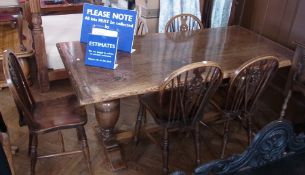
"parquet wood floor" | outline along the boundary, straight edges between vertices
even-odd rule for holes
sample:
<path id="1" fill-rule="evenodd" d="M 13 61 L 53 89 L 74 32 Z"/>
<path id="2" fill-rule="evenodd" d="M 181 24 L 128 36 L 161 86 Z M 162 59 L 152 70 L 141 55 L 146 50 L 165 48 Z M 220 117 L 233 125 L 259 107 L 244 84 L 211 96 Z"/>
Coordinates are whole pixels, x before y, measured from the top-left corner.
<path id="1" fill-rule="evenodd" d="M 124 151 L 124 156 L 127 162 L 128 169 L 123 171 L 115 172 L 110 171 L 106 162 L 102 147 L 100 145 L 95 130 L 96 124 L 93 107 L 87 107 L 89 121 L 86 127 L 94 174 L 98 174 L 109 175 L 113 174 L 124 175 L 136 175 L 145 174 L 149 175 L 162 174 L 162 160 L 160 147 L 152 143 L 144 134 L 140 139 L 139 145 L 136 145 L 130 140 L 121 145 Z M 26 175 L 30 173 L 30 159 L 27 154 L 28 144 L 28 129 L 25 127 L 18 127 L 18 121 L 17 112 L 11 96 L 8 89 L 0 90 L 0 109 L 8 126 L 12 144 L 19 147 L 19 152 L 14 157 L 15 168 L 17 175 Z M 195 166 L 195 161 L 194 146 L 192 140 L 192 136 L 182 132 L 171 133 L 170 144 L 170 170 L 183 170 L 191 174 L 192 170 Z M 87 167 L 84 159 L 82 155 L 72 155 L 69 156 L 38 160 L 36 171 L 38 175 L 70 175 L 75 174 L 84 175 L 88 174 Z M 258 128 L 270 121 L 276 119 L 279 114 L 282 101 L 281 90 L 283 83 L 279 80 L 272 85 L 281 87 L 277 91 L 271 85 L 264 94 L 255 113 Z M 201 154 L 202 162 L 206 162 L 211 160 L 216 159 L 220 156 L 221 142 L 221 137 L 207 128 L 202 127 L 201 132 L 202 150 Z M 121 116 L 117 126 L 119 130 L 132 130 L 134 126 L 138 106 L 136 97 L 130 97 L 121 101 Z M 73 92 L 67 80 L 53 83 L 50 93 L 40 94 L 35 86 L 32 89 L 36 100 L 41 100 L 55 98 Z M 39 138 L 38 154 L 42 154 L 61 151 L 60 142 L 57 134 L 53 133 Z M 235 134 L 233 134 L 229 144 L 227 154 L 240 153 L 246 146 L 246 133 L 239 127 L 236 124 L 233 128 Z M 72 149 L 78 147 L 75 130 L 67 130 L 63 132 L 65 141 L 66 149 Z M 302 116 L 305 110 L 297 108 L 299 110 L 291 109 L 292 113 Z M 217 132 L 222 133 L 222 125 L 215 126 Z M 160 133 L 152 133 L 156 138 L 160 140 Z"/>

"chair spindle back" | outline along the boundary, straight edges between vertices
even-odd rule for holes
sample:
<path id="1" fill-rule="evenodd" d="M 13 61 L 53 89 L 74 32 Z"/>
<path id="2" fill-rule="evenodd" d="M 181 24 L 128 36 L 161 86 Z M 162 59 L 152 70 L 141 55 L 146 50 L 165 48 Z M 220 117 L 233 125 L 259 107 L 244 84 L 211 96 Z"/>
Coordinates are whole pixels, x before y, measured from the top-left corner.
<path id="1" fill-rule="evenodd" d="M 168 21 L 165 27 L 165 32 L 172 32 L 187 31 L 194 30 L 203 29 L 204 27 L 200 19 L 195 16 L 191 14 L 181 14 L 173 17 Z"/>
<path id="2" fill-rule="evenodd" d="M 214 94 L 221 82 L 223 76 L 221 68 L 217 64 L 213 62 L 207 61 L 203 61 L 187 65 L 175 71 L 168 76 L 160 87 L 160 100 L 161 110 L 168 109 L 167 116 L 159 116 L 161 121 L 167 121 L 167 125 L 168 127 L 176 125 L 180 125 L 187 126 L 195 124 L 198 119 L 202 116 L 203 110 L 209 99 Z M 168 108 L 162 108 L 163 105 L 169 105 Z"/>
<path id="3" fill-rule="evenodd" d="M 229 90 L 227 95 L 226 102 L 225 110 L 231 111 L 233 112 L 238 111 L 251 112 L 256 102 L 265 88 L 268 83 L 275 74 L 278 68 L 279 63 L 277 58 L 270 56 L 262 57 L 252 59 L 243 64 L 235 73 L 235 74 L 230 81 Z"/>
<path id="4" fill-rule="evenodd" d="M 7 51 L 4 51 L 4 57 L 3 66 L 4 74 L 6 78 L 6 81 L 15 101 L 17 106 L 21 109 L 24 114 L 25 118 L 26 116 L 26 121 L 29 127 L 33 127 L 35 124 L 32 117 L 32 111 L 34 110 L 35 106 L 35 102 L 33 98 L 28 85 L 25 77 L 22 71 L 19 61 L 15 55 L 14 53 L 9 50 L 5 50 Z"/>
<path id="5" fill-rule="evenodd" d="M 148 27 L 145 21 L 140 17 L 138 17 L 138 22 L 137 26 L 136 33 L 137 36 L 141 36 L 147 34 L 148 32 Z"/>

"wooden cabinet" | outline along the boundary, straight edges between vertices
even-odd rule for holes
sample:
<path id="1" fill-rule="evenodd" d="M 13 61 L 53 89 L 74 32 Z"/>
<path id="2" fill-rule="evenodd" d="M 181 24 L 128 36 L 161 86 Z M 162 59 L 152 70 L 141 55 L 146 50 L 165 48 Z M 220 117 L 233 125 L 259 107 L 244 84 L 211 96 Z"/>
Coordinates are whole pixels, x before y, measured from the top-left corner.
<path id="1" fill-rule="evenodd" d="M 77 13 L 82 13 L 83 3 L 91 3 L 94 1 L 92 0 L 40 0 L 40 4 L 42 13 L 45 14 L 64 14 Z"/>
<path id="2" fill-rule="evenodd" d="M 1 49 L 0 56 L 0 88 L 6 87 L 6 84 L 3 71 L 2 65 L 3 59 L 3 55 L 2 51 L 7 50 L 5 49 L 10 49 L 15 52 L 15 53 L 18 57 L 22 67 L 23 71 L 27 77 L 28 79 L 29 77 L 29 65 L 27 59 L 33 57 L 31 56 L 35 53 L 34 52 L 32 48 L 32 36 L 30 31 L 28 27 L 27 28 L 28 24 L 26 21 L 23 21 L 23 43 L 26 49 L 24 50 L 21 49 L 18 35 L 19 35 L 17 28 L 13 28 L 9 25 L 0 25 L 0 51 Z"/>

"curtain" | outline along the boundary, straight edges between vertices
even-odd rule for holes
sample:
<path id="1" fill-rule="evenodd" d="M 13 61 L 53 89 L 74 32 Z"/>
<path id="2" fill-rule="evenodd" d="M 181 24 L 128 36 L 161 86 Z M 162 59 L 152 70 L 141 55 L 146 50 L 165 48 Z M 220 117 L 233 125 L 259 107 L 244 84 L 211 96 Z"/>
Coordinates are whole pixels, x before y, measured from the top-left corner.
<path id="1" fill-rule="evenodd" d="M 200 8 L 200 1 L 198 0 L 160 0 L 160 6 L 159 25 L 159 32 L 164 32 L 164 29 L 166 24 L 170 19 L 172 17 L 179 14 L 184 13 L 189 13 L 194 15 L 200 19 L 201 19 Z"/>
<path id="2" fill-rule="evenodd" d="M 224 27 L 228 25 L 231 9 L 233 0 L 214 0 L 213 3 L 212 7 L 211 24 L 211 28 L 222 27 Z"/>

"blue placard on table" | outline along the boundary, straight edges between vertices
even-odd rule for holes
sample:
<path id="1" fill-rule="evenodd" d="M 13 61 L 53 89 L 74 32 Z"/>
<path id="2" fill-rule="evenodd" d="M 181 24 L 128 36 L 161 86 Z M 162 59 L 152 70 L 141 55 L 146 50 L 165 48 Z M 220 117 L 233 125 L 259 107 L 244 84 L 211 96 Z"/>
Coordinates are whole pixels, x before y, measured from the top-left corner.
<path id="1" fill-rule="evenodd" d="M 135 11 L 120 9 L 107 7 L 85 3 L 83 7 L 83 17 L 81 34 L 80 41 L 86 43 L 87 43 L 92 29 L 92 26 L 97 25 L 105 29 L 118 31 L 118 36 L 120 39 L 118 45 L 118 50 L 119 50 L 131 53 L 132 52 L 132 48 L 134 36 L 134 31 L 136 22 L 137 12 Z"/>
<path id="2" fill-rule="evenodd" d="M 118 44 L 118 32 L 116 31 L 111 31 L 103 29 L 96 28 L 92 28 L 92 33 L 88 35 L 88 41 L 86 49 L 85 61 L 85 65 L 101 67 L 110 69 L 114 69 L 118 66 L 116 63 L 116 59 Z"/>

